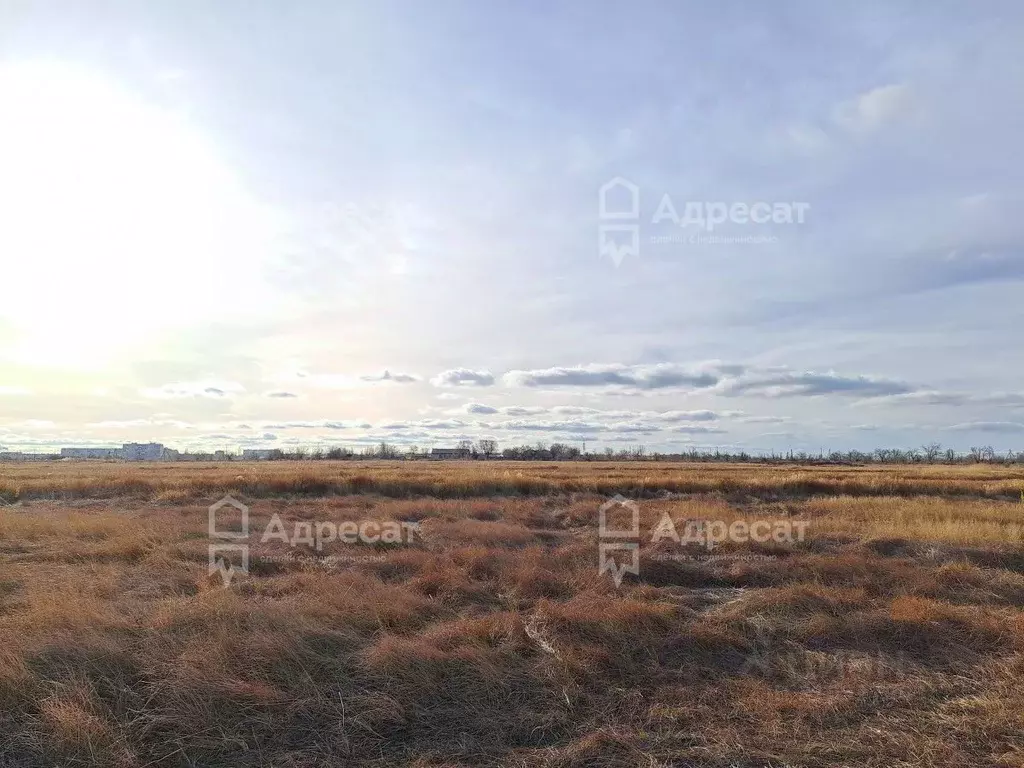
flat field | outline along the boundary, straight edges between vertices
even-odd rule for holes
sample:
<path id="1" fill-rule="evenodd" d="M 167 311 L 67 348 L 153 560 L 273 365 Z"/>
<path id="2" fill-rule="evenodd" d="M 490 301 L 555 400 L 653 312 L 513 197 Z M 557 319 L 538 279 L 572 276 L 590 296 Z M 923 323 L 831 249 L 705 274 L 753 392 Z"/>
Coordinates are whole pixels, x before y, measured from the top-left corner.
<path id="1" fill-rule="evenodd" d="M 290 462 L 203 464 L 46 463 L 0 465 L 0 766 L 275 766 L 772 766 L 1024 766 L 1024 468 L 994 465 L 835 467 L 642 463 L 516 463 L 496 462 Z M 222 568 L 209 569 L 210 546 L 235 569 L 228 585 Z M 209 508 L 228 494 L 236 501 L 217 508 L 211 537 Z"/>

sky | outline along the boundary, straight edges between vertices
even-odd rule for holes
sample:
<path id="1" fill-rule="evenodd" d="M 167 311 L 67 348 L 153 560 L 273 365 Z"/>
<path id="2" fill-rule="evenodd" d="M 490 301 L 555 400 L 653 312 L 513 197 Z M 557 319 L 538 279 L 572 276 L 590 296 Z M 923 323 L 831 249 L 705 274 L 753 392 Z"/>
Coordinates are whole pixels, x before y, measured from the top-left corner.
<path id="1" fill-rule="evenodd" d="M 182 0 L 0 3 L 0 446 L 17 451 L 156 440 L 178 449 L 360 445 L 381 442 L 425 448 L 485 438 L 509 445 L 585 441 L 588 449 L 824 451 L 940 444 L 1024 451 L 1024 194 L 1024 5 L 1016 2 L 463 2 Z"/>

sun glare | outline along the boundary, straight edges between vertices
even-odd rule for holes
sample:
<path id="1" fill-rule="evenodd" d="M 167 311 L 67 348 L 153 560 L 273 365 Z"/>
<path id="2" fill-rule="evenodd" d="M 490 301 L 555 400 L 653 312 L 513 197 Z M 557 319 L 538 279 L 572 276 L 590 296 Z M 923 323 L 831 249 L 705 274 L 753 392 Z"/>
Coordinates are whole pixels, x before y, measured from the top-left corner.
<path id="1" fill-rule="evenodd" d="M 0 315 L 20 329 L 18 348 L 6 355 L 29 363 L 93 365 L 146 343 L 160 334 L 225 310 L 225 293 L 251 276 L 259 262 L 258 208 L 217 154 L 213 144 L 182 115 L 151 104 L 98 75 L 52 62 L 0 65 L 0 208 L 9 217 L 0 223 L 0 262 L 5 290 Z"/>

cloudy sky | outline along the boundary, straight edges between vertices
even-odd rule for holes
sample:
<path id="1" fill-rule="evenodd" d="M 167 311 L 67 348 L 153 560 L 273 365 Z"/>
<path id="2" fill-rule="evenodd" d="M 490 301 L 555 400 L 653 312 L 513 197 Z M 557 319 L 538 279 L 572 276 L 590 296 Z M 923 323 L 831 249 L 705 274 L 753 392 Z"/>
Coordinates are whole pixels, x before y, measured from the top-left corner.
<path id="1" fill-rule="evenodd" d="M 429 446 L 488 436 L 503 446 L 554 440 L 671 450 L 708 446 L 808 450 L 942 444 L 1024 450 L 1024 218 L 1021 207 L 1024 178 L 1024 6 L 1016 2 L 402 2 L 266 1 L 41 2 L 0 0 L 0 445 L 13 449 L 158 440 L 179 448 L 356 444 L 370 440 Z M 601 186 L 618 179 L 603 212 Z"/>

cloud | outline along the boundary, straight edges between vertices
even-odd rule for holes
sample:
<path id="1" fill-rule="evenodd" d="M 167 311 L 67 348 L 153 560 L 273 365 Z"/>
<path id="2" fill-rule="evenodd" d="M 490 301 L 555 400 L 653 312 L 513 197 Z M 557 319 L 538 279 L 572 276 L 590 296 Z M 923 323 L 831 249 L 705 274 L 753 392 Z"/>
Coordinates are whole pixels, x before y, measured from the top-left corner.
<path id="1" fill-rule="evenodd" d="M 298 398 L 300 396 L 298 394 L 286 391 L 275 391 L 271 392 L 268 392 L 264 395 L 269 398 L 286 399 L 294 398 Z"/>
<path id="2" fill-rule="evenodd" d="M 26 419 L 21 421 L 8 424 L 8 427 L 32 429 L 49 429 L 54 427 L 57 425 L 52 420 L 46 419 Z"/>
<path id="3" fill-rule="evenodd" d="M 401 421 L 384 423 L 376 425 L 376 429 L 387 430 L 404 430 L 415 429 L 440 430 L 463 429 L 470 425 L 465 422 L 457 420 L 419 420 L 417 421 Z"/>
<path id="4" fill-rule="evenodd" d="M 495 414 L 499 412 L 499 408 L 478 403 L 468 403 L 463 406 L 462 411 L 472 414 L 480 414 L 484 415 Z"/>
<path id="5" fill-rule="evenodd" d="M 897 405 L 906 404 L 917 405 L 960 406 L 970 404 L 986 405 L 1015 408 L 1024 406 L 1024 393 L 1014 392 L 997 392 L 989 394 L 976 394 L 965 392 L 957 392 L 930 390 L 924 390 L 877 398 L 865 402 L 869 404 L 880 405 Z"/>
<path id="6" fill-rule="evenodd" d="M 612 415 L 610 414 L 624 415 L 629 412 L 623 411 L 605 411 L 590 407 L 561 405 L 563 406 L 555 406 L 548 409 L 536 407 L 520 407 L 514 408 L 521 415 L 528 415 L 532 413 L 548 412 L 563 415 L 597 415 L 601 414 Z M 514 409 L 505 409 L 509 412 Z"/>
<path id="7" fill-rule="evenodd" d="M 418 382 L 419 378 L 411 374 L 397 373 L 392 374 L 389 370 L 386 369 L 379 374 L 365 375 L 360 377 L 360 380 L 367 382 L 388 382 L 400 384 Z"/>
<path id="8" fill-rule="evenodd" d="M 669 364 L 630 366 L 619 364 L 605 365 L 594 364 L 583 366 L 511 371 L 505 375 L 505 382 L 511 386 L 536 388 L 541 387 L 623 387 L 648 390 L 675 388 L 705 388 L 713 386 L 719 381 L 719 377 L 708 371 L 696 371 Z"/>
<path id="9" fill-rule="evenodd" d="M 879 397 L 872 400 L 865 401 L 866 404 L 877 405 L 903 404 L 922 405 L 963 405 L 971 398 L 967 393 L 944 392 L 932 390 L 922 390 Z"/>
<path id="10" fill-rule="evenodd" d="M 281 375 L 274 382 L 279 386 L 288 386 L 299 380 L 304 387 L 313 387 L 322 389 L 341 390 L 357 389 L 380 384 L 408 384 L 420 381 L 419 377 L 406 373 L 394 373 L 386 369 L 378 373 L 363 374 L 358 376 L 348 373 L 311 373 L 307 371 L 299 370 Z"/>
<path id="11" fill-rule="evenodd" d="M 461 368 L 442 372 L 432 379 L 431 383 L 436 387 L 487 386 L 493 385 L 495 380 L 493 375 L 487 371 L 477 371 L 469 369 Z"/>
<path id="12" fill-rule="evenodd" d="M 0 396 L 22 396 L 31 393 L 27 389 L 20 387 L 0 385 Z"/>
<path id="13" fill-rule="evenodd" d="M 698 434 L 723 433 L 725 430 L 713 427 L 693 425 L 685 425 L 672 428 L 671 431 L 676 433 L 687 434 Z"/>
<path id="14" fill-rule="evenodd" d="M 1001 406 L 1017 407 L 1024 406 L 1024 394 L 1012 392 L 999 392 L 986 395 L 978 395 L 971 397 L 972 401 L 980 403 Z"/>
<path id="15" fill-rule="evenodd" d="M 574 434 L 578 435 L 583 434 L 605 433 L 610 434 L 639 434 L 652 435 L 663 429 L 660 425 L 641 422 L 617 422 L 607 423 L 571 419 L 569 420 L 514 420 L 503 422 L 496 422 L 485 424 L 488 428 L 501 430 Z"/>
<path id="16" fill-rule="evenodd" d="M 643 411 L 631 410 L 604 410 L 592 407 L 563 405 L 549 407 L 539 406 L 494 406 L 473 402 L 464 405 L 460 408 L 447 412 L 452 414 L 463 413 L 485 415 L 499 415 L 516 417 L 549 414 L 564 416 L 584 416 L 605 420 L 650 420 L 667 424 L 691 421 L 714 421 L 720 417 L 716 412 L 704 409 L 700 410 Z"/>
<path id="17" fill-rule="evenodd" d="M 866 134 L 877 130 L 908 112 L 912 105 L 912 90 L 905 84 L 890 84 L 873 89 L 839 105 L 834 109 L 833 117 L 836 123 L 849 132 L 857 134 Z"/>
<path id="18" fill-rule="evenodd" d="M 670 423 L 684 421 L 713 421 L 719 418 L 718 414 L 709 410 L 695 410 L 693 411 L 670 411 L 652 414 L 656 418 L 661 421 Z"/>
<path id="19" fill-rule="evenodd" d="M 589 423 L 575 420 L 567 421 L 512 421 L 489 424 L 490 428 L 520 431 L 538 431 L 553 432 L 560 431 L 578 433 L 588 433 L 609 430 L 609 425 Z"/>
<path id="20" fill-rule="evenodd" d="M 264 429 L 282 430 L 293 429 L 317 429 L 336 430 L 359 429 L 367 429 L 371 427 L 370 423 L 357 421 L 348 422 L 342 421 L 290 421 L 263 425 Z"/>
<path id="21" fill-rule="evenodd" d="M 751 416 L 742 416 L 736 419 L 742 423 L 750 423 L 755 424 L 759 423 L 770 424 L 778 424 L 790 421 L 790 418 L 785 416 L 773 416 L 769 415 L 759 416 L 753 415 Z"/>
<path id="22" fill-rule="evenodd" d="M 171 419 L 145 418 L 122 420 L 107 420 L 87 423 L 85 426 L 89 428 L 110 429 L 141 428 L 139 427 L 155 428 L 193 429 L 193 425 L 183 421 Z"/>
<path id="23" fill-rule="evenodd" d="M 156 399 L 201 398 L 223 398 L 246 391 L 240 384 L 233 382 L 181 382 L 177 383 L 166 384 L 160 387 L 143 389 L 140 393 L 145 397 Z"/>
<path id="24" fill-rule="evenodd" d="M 630 434 L 652 434 L 659 431 L 660 427 L 654 425 L 639 423 L 611 423 L 604 428 L 611 433 Z"/>
<path id="25" fill-rule="evenodd" d="M 695 389 L 712 389 L 719 394 L 730 396 L 743 395 L 767 397 L 842 395 L 861 397 L 879 397 L 915 391 L 915 387 L 904 382 L 867 376 L 845 376 L 834 373 L 797 372 L 782 368 L 772 369 L 759 369 L 744 365 L 715 362 L 694 367 L 685 367 L 668 363 L 632 366 L 617 364 L 509 371 L 504 380 L 511 386 L 536 388 L 587 387 L 619 388 L 633 391 Z M 710 420 L 717 417 L 710 411 L 700 412 L 678 411 L 675 420 Z M 663 414 L 659 418 L 670 421 L 674 418 Z"/>
<path id="26" fill-rule="evenodd" d="M 845 376 L 834 373 L 799 372 L 784 370 L 766 371 L 749 371 L 742 376 L 724 382 L 719 388 L 721 394 L 729 396 L 745 395 L 759 397 L 810 397 L 833 395 L 866 398 L 905 394 L 915 390 L 914 386 L 897 380 L 864 376 Z"/>
<path id="27" fill-rule="evenodd" d="M 531 406 L 510 406 L 500 409 L 503 414 L 511 416 L 522 416 L 537 415 L 550 411 L 543 407 Z M 558 407 L 551 409 L 550 412 L 559 413 L 563 413 L 569 415 L 570 411 L 566 410 L 562 410 Z"/>
<path id="28" fill-rule="evenodd" d="M 948 431 L 961 432 L 980 432 L 1003 433 L 1017 433 L 1024 432 L 1024 424 L 1015 422 L 995 421 L 974 421 L 953 425 L 947 428 Z"/>

